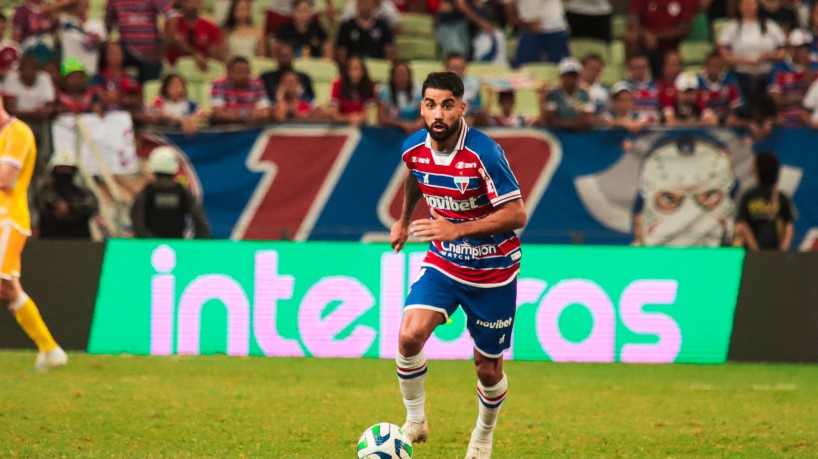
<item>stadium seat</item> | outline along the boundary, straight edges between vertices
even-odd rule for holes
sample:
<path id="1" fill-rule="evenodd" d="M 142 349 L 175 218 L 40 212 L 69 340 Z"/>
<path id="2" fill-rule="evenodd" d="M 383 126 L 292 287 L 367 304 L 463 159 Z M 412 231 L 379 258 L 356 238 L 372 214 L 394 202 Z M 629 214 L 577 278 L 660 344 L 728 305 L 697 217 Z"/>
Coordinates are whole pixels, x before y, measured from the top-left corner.
<path id="1" fill-rule="evenodd" d="M 519 39 L 515 37 L 508 37 L 506 43 L 506 47 L 507 57 L 513 62 L 515 58 L 517 48 L 519 43 Z"/>
<path id="2" fill-rule="evenodd" d="M 624 80 L 624 68 L 617 66 L 605 66 L 600 76 L 600 80 L 602 84 L 610 86 L 619 81 Z"/>
<path id="3" fill-rule="evenodd" d="M 402 30 L 402 35 L 413 37 L 433 37 L 435 33 L 433 18 L 432 16 L 426 14 L 408 13 L 402 13 L 400 23 Z"/>
<path id="4" fill-rule="evenodd" d="M 376 59 L 366 59 L 365 64 L 368 70 L 371 79 L 377 82 L 385 83 L 389 81 L 391 66 L 390 62 L 386 60 Z"/>
<path id="5" fill-rule="evenodd" d="M 612 34 L 615 39 L 621 39 L 625 36 L 627 29 L 627 15 L 614 15 L 612 18 Z"/>
<path id="6" fill-rule="evenodd" d="M 609 53 L 607 61 L 606 59 L 606 64 L 611 66 L 624 67 L 625 65 L 625 49 L 624 42 L 620 40 L 614 40 L 609 47 Z"/>
<path id="7" fill-rule="evenodd" d="M 717 43 L 721 35 L 721 34 L 725 27 L 730 21 L 731 19 L 721 18 L 719 19 L 715 19 L 712 24 L 713 36 L 713 42 Z"/>
<path id="8" fill-rule="evenodd" d="M 548 63 L 532 63 L 528 64 L 525 64 L 519 69 L 530 74 L 539 82 L 547 84 L 555 84 L 559 78 L 559 71 L 556 64 Z"/>
<path id="9" fill-rule="evenodd" d="M 599 54 L 606 62 L 609 58 L 609 45 L 603 41 L 594 39 L 579 38 L 581 39 L 570 39 L 570 46 L 571 54 L 577 58 L 581 59 L 590 54 Z"/>
<path id="10" fill-rule="evenodd" d="M 417 82 L 423 81 L 429 73 L 442 71 L 445 68 L 441 61 L 434 60 L 414 60 L 410 62 L 410 67 L 412 71 L 412 77 Z"/>
<path id="11" fill-rule="evenodd" d="M 208 67 L 206 71 L 199 69 L 192 57 L 185 56 L 178 59 L 175 66 L 170 69 L 172 71 L 174 70 L 184 77 L 189 82 L 198 82 L 211 81 L 226 74 L 226 70 L 224 65 L 221 61 L 211 60 L 208 61 Z"/>
<path id="12" fill-rule="evenodd" d="M 150 107 L 159 94 L 161 89 L 162 84 L 162 80 L 151 80 L 143 83 L 142 89 L 143 91 L 143 99 L 146 106 Z"/>
<path id="13" fill-rule="evenodd" d="M 277 63 L 274 59 L 266 57 L 251 57 L 251 71 L 253 75 L 259 75 L 263 73 L 275 70 L 278 67 Z"/>
<path id="14" fill-rule="evenodd" d="M 516 91 L 515 102 L 515 107 L 517 114 L 536 119 L 540 114 L 540 96 L 537 88 L 522 88 Z"/>
<path id="15" fill-rule="evenodd" d="M 397 57 L 404 60 L 425 59 L 435 59 L 437 56 L 437 45 L 434 37 L 407 37 L 399 36 L 396 43 L 397 53 Z"/>
<path id="16" fill-rule="evenodd" d="M 338 77 L 338 67 L 333 61 L 318 59 L 297 59 L 294 63 L 295 69 L 309 75 L 314 82 L 323 82 L 330 83 Z"/>
<path id="17" fill-rule="evenodd" d="M 704 66 L 702 65 L 685 65 L 683 69 L 685 72 L 689 72 L 695 75 L 699 75 L 703 72 Z"/>
<path id="18" fill-rule="evenodd" d="M 328 107 L 329 105 L 331 87 L 331 83 L 327 82 L 314 82 L 313 87 L 315 95 L 315 100 L 316 104 L 324 108 Z"/>
<path id="19" fill-rule="evenodd" d="M 703 64 L 706 58 L 714 49 L 714 45 L 709 42 L 682 42 L 680 46 L 680 50 L 682 62 L 689 64 Z"/>
<path id="20" fill-rule="evenodd" d="M 511 70 L 507 65 L 503 65 L 487 62 L 472 62 L 468 65 L 466 73 L 470 76 L 485 80 L 489 80 L 507 75 Z"/>
<path id="21" fill-rule="evenodd" d="M 211 80 L 200 82 L 188 83 L 188 97 L 199 105 L 200 109 L 206 112 L 210 112 L 210 95 L 212 84 Z"/>

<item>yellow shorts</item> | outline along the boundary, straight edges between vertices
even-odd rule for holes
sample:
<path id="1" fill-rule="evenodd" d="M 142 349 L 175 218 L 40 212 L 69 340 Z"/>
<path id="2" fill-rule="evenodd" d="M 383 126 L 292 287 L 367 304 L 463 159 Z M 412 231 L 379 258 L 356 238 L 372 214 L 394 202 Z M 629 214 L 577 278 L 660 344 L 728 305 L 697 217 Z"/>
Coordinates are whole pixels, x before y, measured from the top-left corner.
<path id="1" fill-rule="evenodd" d="M 24 234 L 10 225 L 4 225 L 0 227 L 0 255 L 1 259 L 0 270 L 0 278 L 10 280 L 20 277 L 21 265 L 21 255 L 28 236 Z"/>

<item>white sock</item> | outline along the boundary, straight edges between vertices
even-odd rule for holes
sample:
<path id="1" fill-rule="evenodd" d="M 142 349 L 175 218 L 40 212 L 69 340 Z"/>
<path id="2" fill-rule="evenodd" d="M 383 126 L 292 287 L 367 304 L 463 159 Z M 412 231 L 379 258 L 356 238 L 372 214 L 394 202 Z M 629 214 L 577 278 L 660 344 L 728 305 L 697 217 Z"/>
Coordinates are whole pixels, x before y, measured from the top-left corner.
<path id="1" fill-rule="evenodd" d="M 422 351 L 416 355 L 411 357 L 406 357 L 398 353 L 396 359 L 398 377 L 403 400 L 407 410 L 407 420 L 419 422 L 425 420 L 425 405 L 424 384 L 427 371 L 426 358 L 425 353 Z"/>
<path id="2" fill-rule="evenodd" d="M 472 433 L 472 438 L 481 441 L 491 441 L 499 412 L 506 396 L 508 385 L 507 377 L 504 373 L 502 379 L 495 385 L 491 387 L 485 387 L 478 381 L 477 388 L 479 413 L 475 429 Z"/>

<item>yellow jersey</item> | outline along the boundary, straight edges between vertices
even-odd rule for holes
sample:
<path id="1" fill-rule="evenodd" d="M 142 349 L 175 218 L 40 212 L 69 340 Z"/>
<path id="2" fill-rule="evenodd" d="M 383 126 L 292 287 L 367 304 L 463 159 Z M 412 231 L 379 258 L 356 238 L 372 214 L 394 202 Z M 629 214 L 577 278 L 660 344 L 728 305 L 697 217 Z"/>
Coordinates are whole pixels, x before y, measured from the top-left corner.
<path id="1" fill-rule="evenodd" d="M 26 235 L 30 235 L 30 217 L 27 194 L 28 189 L 36 163 L 36 146 L 33 133 L 27 124 L 15 118 L 11 118 L 4 126 L 0 126 L 0 164 L 5 164 L 16 168 L 19 172 L 18 178 L 11 190 L 0 190 L 0 226 L 11 225 Z"/>

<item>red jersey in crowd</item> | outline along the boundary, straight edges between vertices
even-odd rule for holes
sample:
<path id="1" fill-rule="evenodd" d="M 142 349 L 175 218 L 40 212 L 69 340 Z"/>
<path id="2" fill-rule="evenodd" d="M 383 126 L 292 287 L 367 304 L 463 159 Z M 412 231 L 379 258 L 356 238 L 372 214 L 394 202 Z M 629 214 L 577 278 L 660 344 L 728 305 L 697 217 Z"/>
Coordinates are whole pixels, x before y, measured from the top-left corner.
<path id="1" fill-rule="evenodd" d="M 93 90 L 89 88 L 82 95 L 70 95 L 62 91 L 58 91 L 57 98 L 58 107 L 63 111 L 75 114 L 83 113 L 87 113 L 92 111 L 95 98 L 95 94 Z"/>
<path id="2" fill-rule="evenodd" d="M 343 97 L 341 89 L 342 83 L 340 79 L 336 79 L 332 84 L 331 90 L 330 105 L 337 107 L 341 114 L 361 113 L 367 108 L 376 104 L 377 102 L 374 95 L 375 94 L 374 87 L 372 92 L 373 96 L 366 99 L 354 94 L 351 96 Z"/>
<path id="3" fill-rule="evenodd" d="M 634 109 L 641 117 L 649 122 L 655 122 L 659 120 L 660 100 L 660 95 L 659 90 L 655 83 L 651 80 L 640 82 L 636 82 L 632 80 L 626 80 L 625 82 L 630 90 L 634 100 Z"/>
<path id="4" fill-rule="evenodd" d="M 214 23 L 206 19 L 199 17 L 192 26 L 183 18 L 175 22 L 177 25 L 177 31 L 183 36 L 188 44 L 201 53 L 206 54 L 211 46 L 220 44 L 222 40 L 220 28 Z M 174 64 L 178 58 L 185 54 L 173 49 L 169 49 L 167 53 L 167 58 L 170 64 Z"/>
<path id="5" fill-rule="evenodd" d="M 38 5 L 26 2 L 15 10 L 12 22 L 13 32 L 20 35 L 20 43 L 22 44 L 27 37 L 51 33 L 56 30 L 57 22 L 51 15 L 45 13 L 44 9 L 46 5 Z"/>
<path id="6" fill-rule="evenodd" d="M 801 118 L 802 102 L 809 86 L 806 76 L 806 69 L 789 60 L 785 60 L 776 64 L 773 68 L 769 78 L 768 92 L 780 94 L 781 98 L 784 102 L 778 106 L 778 112 L 779 118 L 784 126 L 791 127 L 804 126 Z M 818 72 L 818 64 L 810 64 L 810 68 L 813 73 Z"/>
<path id="7" fill-rule="evenodd" d="M 264 86 L 259 79 L 252 79 L 246 87 L 237 87 L 230 83 L 225 76 L 214 81 L 211 92 L 211 106 L 243 111 L 250 111 L 257 108 L 268 108 L 270 105 Z"/>
<path id="8" fill-rule="evenodd" d="M 664 33 L 677 27 L 681 24 L 691 23 L 699 4 L 698 0 L 631 0 L 629 6 L 629 14 L 638 16 L 640 26 L 653 33 Z M 658 50 L 663 51 L 678 48 L 680 39 L 673 40 L 663 39 L 658 42 Z"/>
<path id="9" fill-rule="evenodd" d="M 734 110 L 742 104 L 740 92 L 736 81 L 732 74 L 722 73 L 717 81 L 710 81 L 704 74 L 698 75 L 700 97 L 705 107 L 711 109 L 721 121 L 725 120 L 730 112 Z"/>

